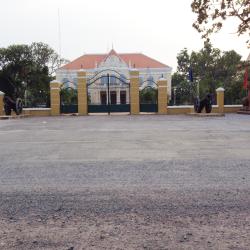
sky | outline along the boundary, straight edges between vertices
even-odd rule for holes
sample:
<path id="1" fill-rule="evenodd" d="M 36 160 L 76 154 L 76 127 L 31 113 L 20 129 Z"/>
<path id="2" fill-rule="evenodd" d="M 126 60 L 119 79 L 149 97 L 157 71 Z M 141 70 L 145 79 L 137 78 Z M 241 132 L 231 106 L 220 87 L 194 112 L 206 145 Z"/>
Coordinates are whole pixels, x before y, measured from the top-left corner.
<path id="1" fill-rule="evenodd" d="M 187 48 L 191 52 L 192 50 L 197 51 L 203 47 L 203 42 L 200 34 L 191 26 L 196 17 L 190 8 L 191 0 L 87 0 L 0 0 L 1 5 L 0 26 L 0 47 L 6 47 L 12 44 L 30 44 L 33 42 L 43 42 L 48 44 L 65 58 L 69 60 L 73 60 L 86 53 L 107 53 L 112 47 L 119 53 L 134 53 L 138 52 L 143 53 L 155 59 L 172 67 L 174 72 L 177 65 L 176 56 L 183 48 Z M 237 26 L 237 20 L 233 19 L 226 22 L 223 30 L 219 33 L 212 36 L 212 45 L 224 51 L 234 49 L 245 60 L 250 52 L 246 45 L 247 36 L 238 37 L 235 33 Z"/>

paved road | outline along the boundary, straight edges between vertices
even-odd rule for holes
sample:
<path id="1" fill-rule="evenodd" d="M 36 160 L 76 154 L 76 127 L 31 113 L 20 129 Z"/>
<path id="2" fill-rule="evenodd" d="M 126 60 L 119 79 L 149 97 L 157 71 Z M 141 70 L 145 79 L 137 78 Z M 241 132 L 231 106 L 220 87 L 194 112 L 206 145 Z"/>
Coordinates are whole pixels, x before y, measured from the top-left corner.
<path id="1" fill-rule="evenodd" d="M 206 118 L 182 116 L 115 116 L 92 116 L 84 117 L 32 118 L 16 120 L 0 121 L 0 249 L 81 249 L 250 249 L 250 116 L 230 115 L 223 117 Z"/>

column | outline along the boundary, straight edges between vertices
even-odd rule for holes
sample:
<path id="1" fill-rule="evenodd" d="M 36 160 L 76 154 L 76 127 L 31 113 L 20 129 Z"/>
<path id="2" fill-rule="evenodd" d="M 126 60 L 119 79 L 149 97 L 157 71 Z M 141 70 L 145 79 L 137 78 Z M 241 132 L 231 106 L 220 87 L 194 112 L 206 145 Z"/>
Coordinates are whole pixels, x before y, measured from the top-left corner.
<path id="1" fill-rule="evenodd" d="M 88 101 L 87 84 L 86 72 L 85 70 L 82 70 L 78 71 L 78 114 L 81 115 L 87 115 L 88 113 Z"/>
<path id="2" fill-rule="evenodd" d="M 50 95 L 51 111 L 51 115 L 54 116 L 60 115 L 60 89 L 61 83 L 55 80 L 51 82 L 50 83 Z"/>
<path id="3" fill-rule="evenodd" d="M 167 94 L 167 80 L 164 78 L 160 78 L 157 83 L 158 85 L 158 114 L 167 114 L 168 97 Z"/>
<path id="4" fill-rule="evenodd" d="M 4 115 L 4 104 L 3 100 L 4 96 L 4 93 L 0 91 L 0 116 Z"/>
<path id="5" fill-rule="evenodd" d="M 130 71 L 130 114 L 133 115 L 139 114 L 140 110 L 139 101 L 139 71 L 136 69 L 134 69 Z"/>
<path id="6" fill-rule="evenodd" d="M 120 101 L 120 90 L 119 88 L 116 92 L 117 98 L 117 104 L 121 104 Z"/>
<path id="7" fill-rule="evenodd" d="M 221 88 L 216 89 L 217 94 L 217 98 L 218 112 L 220 113 L 224 113 L 224 90 L 225 92 L 224 88 L 220 87 Z"/>

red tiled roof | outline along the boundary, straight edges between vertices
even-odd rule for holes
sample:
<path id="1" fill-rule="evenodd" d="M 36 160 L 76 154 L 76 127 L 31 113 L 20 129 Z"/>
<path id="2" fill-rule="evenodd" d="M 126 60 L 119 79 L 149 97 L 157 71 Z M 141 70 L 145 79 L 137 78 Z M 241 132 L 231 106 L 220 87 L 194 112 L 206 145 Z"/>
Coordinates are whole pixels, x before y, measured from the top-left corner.
<path id="1" fill-rule="evenodd" d="M 83 68 L 84 69 L 91 69 L 96 68 L 96 64 L 97 65 L 103 61 L 109 56 L 112 55 L 116 55 L 126 63 L 131 65 L 131 67 L 140 68 L 164 68 L 168 67 L 168 66 L 143 54 L 139 53 L 135 53 L 117 54 L 113 49 L 107 54 L 86 54 L 63 66 L 61 69 L 76 70 Z"/>

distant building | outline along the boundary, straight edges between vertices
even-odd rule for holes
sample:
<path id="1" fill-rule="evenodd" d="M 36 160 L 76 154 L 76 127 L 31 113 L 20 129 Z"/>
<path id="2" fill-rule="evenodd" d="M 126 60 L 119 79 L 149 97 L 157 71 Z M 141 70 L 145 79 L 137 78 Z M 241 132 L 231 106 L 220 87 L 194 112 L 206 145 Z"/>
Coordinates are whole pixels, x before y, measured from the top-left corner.
<path id="1" fill-rule="evenodd" d="M 99 72 L 103 70 L 115 70 L 120 73 L 123 78 L 129 78 L 129 73 L 131 69 L 135 68 L 139 70 L 140 87 L 142 88 L 146 85 L 151 85 L 158 81 L 158 79 L 163 77 L 167 79 L 168 83 L 168 95 L 171 96 L 171 76 L 172 68 L 162 63 L 143 54 L 139 53 L 132 53 L 120 54 L 116 53 L 116 51 L 112 49 L 108 54 L 86 54 L 76 59 L 57 70 L 56 75 L 56 80 L 61 82 L 67 87 L 77 88 L 77 72 L 82 69 L 86 69 L 88 78 Z M 120 96 L 120 91 L 116 84 L 116 80 L 114 79 L 110 81 L 110 87 L 115 86 L 116 96 Z M 90 96 L 96 96 L 95 98 L 101 99 L 101 93 L 89 93 Z M 125 99 L 128 99 L 128 94 L 127 92 Z M 103 86 L 106 83 L 100 82 Z M 112 78 L 112 71 L 111 74 L 111 80 Z"/>

